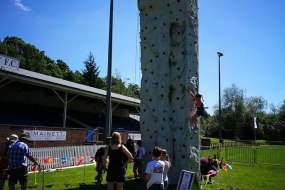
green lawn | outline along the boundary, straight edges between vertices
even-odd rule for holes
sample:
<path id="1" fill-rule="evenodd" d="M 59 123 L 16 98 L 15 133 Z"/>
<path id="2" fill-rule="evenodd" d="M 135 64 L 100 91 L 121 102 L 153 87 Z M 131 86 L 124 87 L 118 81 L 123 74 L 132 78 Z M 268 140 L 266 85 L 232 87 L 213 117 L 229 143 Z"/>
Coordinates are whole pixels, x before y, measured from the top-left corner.
<path id="1" fill-rule="evenodd" d="M 229 163 L 233 168 L 232 170 L 228 170 L 228 172 L 222 171 L 215 178 L 215 183 L 211 185 L 207 185 L 204 189 L 231 189 L 232 186 L 234 189 L 255 190 L 279 190 L 283 190 L 285 186 L 285 163 L 284 159 L 285 151 L 285 146 L 257 146 L 255 147 L 242 147 L 230 148 L 228 149 L 229 157 L 247 161 L 255 158 L 257 164 L 244 163 L 232 161 L 234 162 L 226 161 L 225 149 L 221 150 L 220 153 L 217 149 L 209 150 L 204 150 L 200 153 L 202 157 L 218 155 L 218 151 L 221 159 L 223 157 L 224 161 Z M 273 164 L 280 164 L 279 166 Z"/>
<path id="2" fill-rule="evenodd" d="M 283 190 L 285 186 L 285 169 L 279 167 L 260 165 L 249 166 L 249 164 L 241 163 L 231 163 L 232 169 L 227 171 L 229 172 L 221 171 L 218 176 L 214 177 L 215 183 L 211 185 L 207 185 L 204 189 L 230 189 L 231 185 L 234 189 L 253 190 Z"/>
<path id="3" fill-rule="evenodd" d="M 247 163 L 232 162 L 231 165 L 233 169 L 226 172 L 222 170 L 217 176 L 213 178 L 215 180 L 214 184 L 203 185 L 203 189 L 229 189 L 258 190 L 283 190 L 285 186 L 285 171 L 284 164 L 282 167 L 278 166 L 256 164 L 251 166 Z M 94 180 L 96 173 L 94 166 L 83 167 L 66 169 L 56 172 L 47 172 L 38 174 L 33 173 L 29 174 L 28 186 L 27 190 L 39 190 L 43 189 L 50 190 L 91 190 L 100 189 Z M 126 177 L 125 190 L 142 190 L 146 189 L 144 183 L 135 183 L 131 177 L 132 171 L 132 164 L 129 164 Z M 259 159 L 263 160 L 270 156 L 262 151 L 264 148 L 265 152 L 268 147 L 259 147 L 260 154 Z M 218 150 L 211 150 L 209 151 L 203 151 L 202 156 L 210 156 Z M 284 154 L 269 152 L 272 155 L 278 155 L 278 157 L 274 157 L 274 159 L 283 159 Z M 106 189 L 106 181 L 103 181 L 102 187 L 101 189 Z M 176 185 L 169 187 L 169 190 L 176 190 Z M 225 156 L 223 150 L 220 156 Z M 6 182 L 5 190 L 8 190 Z M 16 189 L 20 189 L 17 184 Z M 279 149 L 285 147 L 276 147 Z M 42 183 L 44 178 L 44 184 Z"/>

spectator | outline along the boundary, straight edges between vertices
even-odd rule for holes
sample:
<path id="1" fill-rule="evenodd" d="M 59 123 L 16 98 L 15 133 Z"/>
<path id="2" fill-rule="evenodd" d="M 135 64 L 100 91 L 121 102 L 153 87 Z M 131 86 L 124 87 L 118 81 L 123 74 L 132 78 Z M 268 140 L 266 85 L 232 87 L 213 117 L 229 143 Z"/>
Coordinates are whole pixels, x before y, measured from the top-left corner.
<path id="1" fill-rule="evenodd" d="M 15 185 L 17 184 L 18 180 L 21 186 L 21 190 L 26 190 L 28 173 L 27 166 L 27 158 L 31 161 L 35 163 L 33 164 L 39 165 L 35 158 L 30 154 L 30 150 L 28 146 L 25 142 L 29 141 L 26 134 L 22 134 L 20 137 L 19 141 L 17 141 L 10 145 L 8 150 L 9 162 L 9 172 L 8 170 L 9 176 L 9 190 L 15 190 Z"/>
<path id="2" fill-rule="evenodd" d="M 135 156 L 135 152 L 134 143 L 132 139 L 130 138 L 129 138 L 126 143 L 125 146 L 129 151 L 131 154 L 133 158 Z M 128 159 L 128 158 L 125 154 L 124 156 L 124 161 L 125 163 Z M 126 165 L 126 169 L 127 171 L 127 167 Z"/>
<path id="3" fill-rule="evenodd" d="M 163 161 L 159 160 L 162 154 L 162 152 L 161 148 L 157 147 L 155 147 L 153 151 L 153 160 L 148 163 L 145 172 L 145 177 L 147 181 L 148 179 L 147 185 L 147 189 L 150 190 L 163 190 L 164 188 L 164 183 L 163 176 L 165 164 Z"/>
<path id="4" fill-rule="evenodd" d="M 7 138 L 7 142 L 5 144 L 4 150 L 0 156 L 0 190 L 3 190 L 4 188 L 6 178 L 7 180 L 8 174 L 8 156 L 8 149 L 11 144 L 17 141 L 18 141 L 18 136 L 16 134 L 12 134 L 11 136 Z"/>
<path id="5" fill-rule="evenodd" d="M 205 157 L 200 160 L 200 170 L 201 174 L 205 176 L 204 179 L 206 179 L 206 176 L 209 175 L 209 181 L 206 183 L 211 184 L 215 181 L 211 179 L 213 178 L 212 177 L 216 176 L 219 169 L 222 165 L 222 161 L 220 161 L 217 159 L 209 157 Z"/>
<path id="6" fill-rule="evenodd" d="M 129 151 L 132 155 L 134 157 L 135 156 L 135 152 L 134 143 L 132 139 L 130 138 L 129 138 L 126 143 L 125 146 Z"/>
<path id="7" fill-rule="evenodd" d="M 171 166 L 171 164 L 169 156 L 166 149 L 162 149 L 162 154 L 160 158 L 160 160 L 165 162 L 164 173 L 163 172 L 164 186 L 164 190 L 167 190 L 168 188 L 168 171 Z"/>
<path id="8" fill-rule="evenodd" d="M 101 183 L 102 179 L 102 176 L 105 170 L 104 165 L 102 164 L 104 153 L 104 149 L 106 148 L 103 147 L 99 148 L 96 152 L 95 157 L 96 165 L 97 177 L 96 175 L 95 180 L 97 180 L 97 182 Z"/>
<path id="9" fill-rule="evenodd" d="M 109 155 L 109 162 L 107 171 L 107 175 L 106 179 L 107 183 L 107 189 L 109 190 L 113 190 L 116 184 L 116 190 L 123 190 L 123 187 L 125 179 L 126 167 L 128 163 L 132 161 L 133 158 L 131 154 L 125 146 L 121 144 L 121 137 L 120 133 L 116 132 L 115 131 L 112 135 L 110 145 L 106 146 L 104 151 L 103 164 L 105 167 L 107 158 Z M 129 158 L 128 159 L 125 163 L 124 161 L 124 155 L 125 155 Z"/>
<path id="10" fill-rule="evenodd" d="M 143 160 L 145 155 L 145 150 L 143 146 L 142 145 L 142 141 L 140 140 L 137 141 L 138 148 L 136 152 L 136 154 L 134 158 L 134 162 L 133 171 L 135 179 L 136 180 L 138 180 L 138 175 L 140 175 L 142 171 L 143 164 Z"/>

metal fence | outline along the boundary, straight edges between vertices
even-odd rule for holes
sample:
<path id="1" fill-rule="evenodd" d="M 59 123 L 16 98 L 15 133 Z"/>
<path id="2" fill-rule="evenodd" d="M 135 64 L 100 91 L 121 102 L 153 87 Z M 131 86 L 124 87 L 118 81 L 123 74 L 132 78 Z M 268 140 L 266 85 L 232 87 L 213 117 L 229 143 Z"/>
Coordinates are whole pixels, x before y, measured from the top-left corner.
<path id="1" fill-rule="evenodd" d="M 235 147 L 239 146 L 237 147 L 244 146 L 260 146 L 260 143 L 259 143 L 252 141 L 238 141 L 236 142 L 231 142 L 215 143 L 211 143 L 211 145 L 209 146 L 214 147 L 224 148 L 231 147 Z"/>
<path id="2" fill-rule="evenodd" d="M 221 149 L 220 150 L 219 146 L 201 146 L 200 156 L 203 157 L 217 157 L 215 158 L 220 159 Z"/>
<path id="3" fill-rule="evenodd" d="M 227 147 L 225 150 L 225 154 L 226 160 L 231 161 L 247 163 L 253 164 L 254 163 L 255 155 L 254 153 L 255 151 L 253 147 L 244 147 L 246 146 L 239 147 L 235 146 L 237 147 Z"/>
<path id="4" fill-rule="evenodd" d="M 57 147 L 35 148 L 31 148 L 31 153 L 45 169 L 50 169 L 66 167 L 79 165 L 90 164 L 97 150 L 104 145 L 85 145 L 83 146 L 69 146 Z M 32 163 L 29 163 L 30 166 Z M 29 169 L 31 169 L 31 166 L 30 167 Z"/>
<path id="5" fill-rule="evenodd" d="M 277 165 L 285 166 L 285 161 L 284 157 L 285 153 L 285 149 L 279 148 L 255 148 L 255 153 L 253 154 L 257 155 L 255 157 L 254 163 L 258 164 L 262 164 Z"/>
<path id="6" fill-rule="evenodd" d="M 284 157 L 285 153 L 285 149 L 281 148 L 277 148 L 251 147 L 227 147 L 225 150 L 225 154 L 226 160 L 231 161 L 248 163 L 252 165 L 256 164 L 269 165 L 285 166 L 285 161 Z"/>

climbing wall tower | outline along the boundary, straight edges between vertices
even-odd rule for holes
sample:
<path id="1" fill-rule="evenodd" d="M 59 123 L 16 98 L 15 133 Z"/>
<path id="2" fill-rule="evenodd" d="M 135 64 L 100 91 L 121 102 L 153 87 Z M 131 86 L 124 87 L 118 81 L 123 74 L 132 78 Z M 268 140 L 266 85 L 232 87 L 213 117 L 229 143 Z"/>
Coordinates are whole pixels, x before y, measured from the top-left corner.
<path id="1" fill-rule="evenodd" d="M 189 88 L 197 92 L 198 88 L 198 14 L 197 0 L 138 0 L 138 6 L 140 13 L 141 62 L 142 77 L 141 84 L 141 99 L 140 120 L 143 144 L 146 149 L 146 161 L 151 160 L 152 150 L 155 144 L 167 149 L 173 164 L 169 172 L 169 177 L 170 183 L 177 183 L 181 170 L 199 171 L 199 131 L 193 128 L 193 124 L 188 118 L 189 113 L 195 104 L 189 94 Z"/>

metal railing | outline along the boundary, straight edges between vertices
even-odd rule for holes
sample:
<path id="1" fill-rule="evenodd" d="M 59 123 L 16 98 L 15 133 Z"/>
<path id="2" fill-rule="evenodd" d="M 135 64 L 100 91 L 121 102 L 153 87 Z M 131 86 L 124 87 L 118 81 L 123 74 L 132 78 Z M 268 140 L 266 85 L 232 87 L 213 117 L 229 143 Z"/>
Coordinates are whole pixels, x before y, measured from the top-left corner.
<path id="1" fill-rule="evenodd" d="M 285 161 L 283 157 L 284 157 L 285 153 L 285 149 L 281 148 L 273 148 L 265 147 L 267 148 L 255 147 L 229 147 L 225 149 L 225 152 L 226 160 L 231 161 L 248 163 L 251 165 L 257 164 L 266 165 L 270 165 L 285 166 Z"/>
<path id="2" fill-rule="evenodd" d="M 52 169 L 66 167 L 79 165 L 90 164 L 90 162 L 93 158 L 97 150 L 104 145 L 85 145 L 83 146 L 71 146 L 55 147 L 35 148 L 31 148 L 31 153 L 45 169 Z M 30 168 L 28 169 L 31 169 L 31 162 L 29 162 Z"/>

